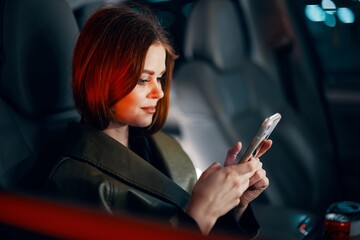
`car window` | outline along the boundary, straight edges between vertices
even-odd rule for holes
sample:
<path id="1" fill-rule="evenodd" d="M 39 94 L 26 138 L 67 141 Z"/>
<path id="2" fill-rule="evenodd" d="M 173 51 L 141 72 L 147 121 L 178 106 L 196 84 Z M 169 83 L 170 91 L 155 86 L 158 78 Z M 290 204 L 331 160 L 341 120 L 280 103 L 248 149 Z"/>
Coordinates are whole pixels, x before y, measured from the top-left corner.
<path id="1" fill-rule="evenodd" d="M 360 62 L 358 59 L 360 55 L 360 1 L 348 0 L 337 1 L 335 0 L 323 0 L 321 1 L 303 1 L 304 8 L 304 12 L 306 19 L 306 23 L 310 33 L 317 53 L 320 59 L 322 66 L 327 73 L 333 74 L 333 76 L 326 78 L 329 81 L 338 81 L 337 75 L 347 75 L 347 78 L 341 77 L 342 81 L 360 81 L 353 73 L 360 70 Z"/>

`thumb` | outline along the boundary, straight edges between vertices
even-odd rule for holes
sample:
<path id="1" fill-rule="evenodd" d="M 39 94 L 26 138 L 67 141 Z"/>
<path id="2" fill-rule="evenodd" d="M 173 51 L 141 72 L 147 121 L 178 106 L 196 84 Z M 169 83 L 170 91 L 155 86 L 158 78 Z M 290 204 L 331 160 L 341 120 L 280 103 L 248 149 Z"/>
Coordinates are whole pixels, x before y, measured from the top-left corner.
<path id="1" fill-rule="evenodd" d="M 226 160 L 225 158 L 224 166 L 228 166 L 233 165 L 235 164 L 236 158 L 238 154 L 241 150 L 242 146 L 241 142 L 238 142 L 230 148 L 227 153 Z"/>

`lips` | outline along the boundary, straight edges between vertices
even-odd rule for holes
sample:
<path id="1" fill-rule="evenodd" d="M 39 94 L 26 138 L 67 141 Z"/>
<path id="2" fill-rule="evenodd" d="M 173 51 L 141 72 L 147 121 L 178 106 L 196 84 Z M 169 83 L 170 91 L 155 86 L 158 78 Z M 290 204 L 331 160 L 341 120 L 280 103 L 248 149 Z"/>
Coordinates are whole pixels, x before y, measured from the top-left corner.
<path id="1" fill-rule="evenodd" d="M 150 106 L 148 107 L 144 107 L 140 108 L 143 109 L 146 113 L 150 114 L 154 114 L 156 111 L 156 107 L 154 106 Z"/>

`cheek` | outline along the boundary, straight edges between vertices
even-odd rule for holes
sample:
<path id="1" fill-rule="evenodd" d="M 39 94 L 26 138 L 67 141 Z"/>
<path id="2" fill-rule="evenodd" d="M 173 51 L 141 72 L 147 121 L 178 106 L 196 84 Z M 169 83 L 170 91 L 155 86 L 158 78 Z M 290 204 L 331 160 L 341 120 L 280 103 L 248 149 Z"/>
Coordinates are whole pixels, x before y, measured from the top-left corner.
<path id="1" fill-rule="evenodd" d="M 113 109 L 115 113 L 115 116 L 119 116 L 122 115 L 122 116 L 133 113 L 139 108 L 141 101 L 141 99 L 138 94 L 133 94 L 131 93 L 125 97 L 118 102 L 113 106 Z"/>
<path id="2" fill-rule="evenodd" d="M 124 99 L 115 104 L 115 106 L 113 108 L 115 115 L 121 114 L 125 114 L 131 112 L 136 106 L 136 101 L 135 101 L 132 99 Z"/>

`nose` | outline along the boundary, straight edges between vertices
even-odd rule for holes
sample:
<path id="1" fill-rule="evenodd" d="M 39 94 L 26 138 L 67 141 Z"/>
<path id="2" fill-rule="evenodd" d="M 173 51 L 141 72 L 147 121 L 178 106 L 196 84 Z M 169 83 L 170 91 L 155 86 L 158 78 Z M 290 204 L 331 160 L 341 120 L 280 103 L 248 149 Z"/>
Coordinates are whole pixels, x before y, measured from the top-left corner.
<path id="1" fill-rule="evenodd" d="M 152 82 L 151 89 L 148 95 L 149 98 L 159 99 L 163 98 L 164 94 L 163 90 L 162 89 L 161 81 L 157 81 L 156 79 L 152 81 L 150 82 Z"/>

